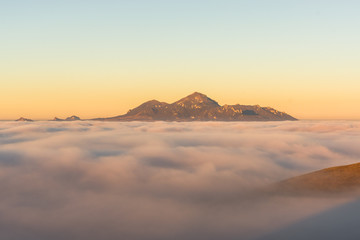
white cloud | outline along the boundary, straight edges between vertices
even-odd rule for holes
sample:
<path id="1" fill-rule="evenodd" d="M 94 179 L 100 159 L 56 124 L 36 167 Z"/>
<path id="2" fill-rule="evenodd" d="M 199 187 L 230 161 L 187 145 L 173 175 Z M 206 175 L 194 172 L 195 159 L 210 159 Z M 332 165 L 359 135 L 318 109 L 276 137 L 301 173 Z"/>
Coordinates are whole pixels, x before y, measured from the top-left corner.
<path id="1" fill-rule="evenodd" d="M 30 123 L 0 122 L 0 236 L 5 239 L 50 239 L 185 239 L 237 239 L 241 239 L 282 226 L 288 222 L 314 213 L 345 200 L 342 199 L 301 199 L 259 195 L 254 190 L 285 178 L 331 166 L 353 163 L 359 161 L 360 151 L 360 123 L 347 121 L 339 122 L 321 122 L 302 121 L 298 122 L 194 122 L 184 123 L 162 122 L 145 123 L 139 122 L 36 122 Z M 275 216 L 280 216 L 280 220 L 272 221 Z"/>

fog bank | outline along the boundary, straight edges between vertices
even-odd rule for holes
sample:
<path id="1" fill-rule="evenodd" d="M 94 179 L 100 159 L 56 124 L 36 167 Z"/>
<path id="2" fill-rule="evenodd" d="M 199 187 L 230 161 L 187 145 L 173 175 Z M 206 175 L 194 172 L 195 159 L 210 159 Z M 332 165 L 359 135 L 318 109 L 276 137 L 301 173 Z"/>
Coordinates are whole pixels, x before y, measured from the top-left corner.
<path id="1" fill-rule="evenodd" d="M 267 195 L 260 190 L 274 182 L 304 173 L 328 167 L 358 162 L 360 158 L 360 122 L 350 121 L 248 122 L 190 122 L 186 123 L 162 122 L 107 122 L 77 121 L 73 122 L 0 122 L 0 238 L 5 239 L 87 239 L 129 239 L 249 239 L 275 230 L 350 201 L 349 197 L 320 198 Z"/>

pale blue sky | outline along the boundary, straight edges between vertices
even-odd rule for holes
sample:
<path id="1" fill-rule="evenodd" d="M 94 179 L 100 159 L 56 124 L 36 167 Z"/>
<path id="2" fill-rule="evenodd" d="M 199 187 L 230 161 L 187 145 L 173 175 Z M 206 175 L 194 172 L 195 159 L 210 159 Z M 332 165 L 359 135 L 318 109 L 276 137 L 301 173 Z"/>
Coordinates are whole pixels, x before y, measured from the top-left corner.
<path id="1" fill-rule="evenodd" d="M 1 103 L 10 99 L 12 104 L 0 105 L 4 110 L 0 118 L 9 118 L 25 114 L 35 118 L 45 118 L 52 114 L 65 115 L 71 112 L 77 112 L 87 117 L 122 113 L 146 99 L 153 98 L 170 102 L 194 91 L 204 92 L 222 103 L 235 103 L 269 105 L 291 113 L 301 118 L 360 118 L 360 112 L 339 109 L 335 115 L 329 107 L 339 102 L 339 106 L 359 102 L 360 78 L 359 64 L 360 60 L 360 1 L 295 1 L 287 0 L 277 1 L 183 0 L 179 1 L 141 0 L 116 1 L 74 0 L 50 1 L 22 0 L 0 1 L 0 59 Z M 87 107 L 88 103 L 95 104 L 96 97 L 102 100 L 96 102 L 96 109 Z M 64 95 L 75 104 L 70 105 L 63 99 Z M 27 105 L 20 99 L 28 99 Z"/>

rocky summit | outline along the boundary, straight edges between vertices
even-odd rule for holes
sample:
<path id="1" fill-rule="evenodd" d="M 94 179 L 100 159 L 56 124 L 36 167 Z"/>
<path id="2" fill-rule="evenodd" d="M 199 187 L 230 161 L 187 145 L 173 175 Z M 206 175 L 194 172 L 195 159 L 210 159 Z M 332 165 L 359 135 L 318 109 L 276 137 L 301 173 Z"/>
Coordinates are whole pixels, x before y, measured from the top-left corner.
<path id="1" fill-rule="evenodd" d="M 196 121 L 272 121 L 297 120 L 297 119 L 283 112 L 278 111 L 270 107 L 261 107 L 258 105 L 220 105 L 214 100 L 201 93 L 196 92 L 171 104 L 154 100 L 148 101 L 133 109 L 129 110 L 126 114 L 108 118 L 99 118 L 93 120 L 116 121 Z"/>

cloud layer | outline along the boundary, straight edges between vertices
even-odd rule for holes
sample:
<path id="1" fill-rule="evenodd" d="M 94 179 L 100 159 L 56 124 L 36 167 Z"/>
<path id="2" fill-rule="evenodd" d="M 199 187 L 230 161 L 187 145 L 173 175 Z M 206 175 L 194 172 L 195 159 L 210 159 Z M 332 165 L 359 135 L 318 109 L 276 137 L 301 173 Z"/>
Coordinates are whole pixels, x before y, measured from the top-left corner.
<path id="1" fill-rule="evenodd" d="M 0 122 L 0 237 L 6 239 L 109 239 L 244 239 L 278 228 L 290 222 L 310 215 L 347 200 L 342 198 L 328 200 L 307 198 L 297 199 L 289 197 L 259 195 L 255 190 L 280 180 L 307 172 L 327 167 L 358 162 L 360 154 L 360 122 L 349 121 L 335 122 L 304 121 L 296 122 L 198 122 L 182 123 L 158 122 L 146 123 L 138 122 L 114 123 L 90 122 L 36 122 L 32 123 Z"/>

